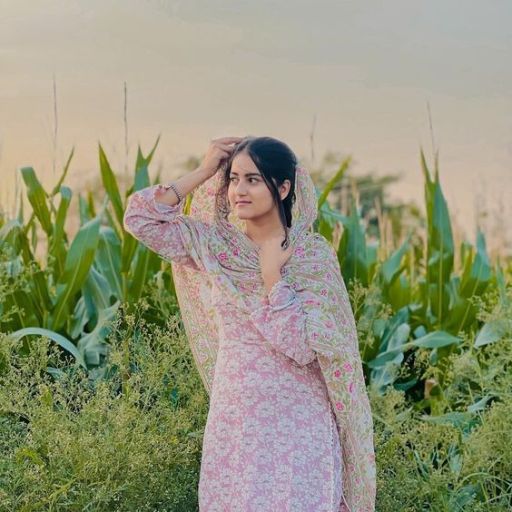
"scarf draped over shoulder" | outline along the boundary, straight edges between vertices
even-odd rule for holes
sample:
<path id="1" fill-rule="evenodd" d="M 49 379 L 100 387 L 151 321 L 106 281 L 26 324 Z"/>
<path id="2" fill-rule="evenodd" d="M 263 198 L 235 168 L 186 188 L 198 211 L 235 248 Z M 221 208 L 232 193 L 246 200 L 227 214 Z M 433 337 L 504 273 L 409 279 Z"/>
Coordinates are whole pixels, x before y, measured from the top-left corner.
<path id="1" fill-rule="evenodd" d="M 341 274 L 336 252 L 331 244 L 321 235 L 312 231 L 313 223 L 317 216 L 317 195 L 312 179 L 304 167 L 296 166 L 295 199 L 292 211 L 292 224 L 288 233 L 290 244 L 294 247 L 293 254 L 281 270 L 282 278 L 270 293 L 287 295 L 291 289 L 300 303 L 308 349 L 299 364 L 306 364 L 316 357 L 321 369 L 337 424 L 343 459 L 343 491 L 345 502 L 339 512 L 375 512 L 376 470 L 373 437 L 373 421 L 362 366 L 354 317 L 346 287 Z M 208 270 L 212 247 L 217 246 L 217 257 L 226 253 L 237 256 L 222 259 L 223 272 L 236 276 L 259 272 L 259 260 L 256 246 L 244 232 L 244 222 L 230 212 L 226 196 L 218 193 L 221 185 L 221 170 L 211 178 L 195 189 L 188 214 L 184 215 L 184 200 L 173 207 L 154 202 L 154 190 L 162 185 L 150 187 L 132 195 L 131 201 L 141 200 L 142 196 L 153 205 L 155 216 L 161 215 L 162 221 L 172 212 L 182 225 L 182 254 L 172 253 L 172 275 L 185 329 L 195 362 L 206 391 L 210 394 L 214 377 L 219 337 L 212 291 L 211 275 Z M 125 228 L 137 237 L 136 222 L 130 220 L 130 201 L 125 217 Z M 153 240 L 146 236 L 145 243 L 150 247 L 158 247 L 156 234 Z M 264 303 L 253 315 L 265 315 Z"/>

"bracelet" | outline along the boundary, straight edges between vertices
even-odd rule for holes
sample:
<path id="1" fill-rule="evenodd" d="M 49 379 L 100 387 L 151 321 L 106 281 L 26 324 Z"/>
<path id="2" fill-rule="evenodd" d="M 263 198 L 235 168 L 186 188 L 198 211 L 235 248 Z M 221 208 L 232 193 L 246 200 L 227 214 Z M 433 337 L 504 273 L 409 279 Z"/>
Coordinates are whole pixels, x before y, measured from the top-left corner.
<path id="1" fill-rule="evenodd" d="M 178 203 L 180 203 L 182 201 L 183 197 L 181 193 L 178 190 L 174 183 L 170 183 L 170 184 L 164 186 L 165 190 L 169 190 L 169 188 L 173 188 L 172 189 L 175 193 L 178 199 Z"/>

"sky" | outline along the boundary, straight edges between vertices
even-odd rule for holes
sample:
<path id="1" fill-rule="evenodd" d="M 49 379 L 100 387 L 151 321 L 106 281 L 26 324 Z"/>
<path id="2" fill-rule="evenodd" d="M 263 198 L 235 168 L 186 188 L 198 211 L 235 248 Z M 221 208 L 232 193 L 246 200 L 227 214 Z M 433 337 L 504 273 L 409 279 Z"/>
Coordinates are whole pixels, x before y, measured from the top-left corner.
<path id="1" fill-rule="evenodd" d="M 420 146 L 432 164 L 433 144 L 438 148 L 441 179 L 452 214 L 472 241 L 478 211 L 490 212 L 483 227 L 496 232 L 510 245 L 512 236 L 500 227 L 512 212 L 512 1 L 482 1 L 467 0 L 416 2 L 410 0 L 351 2 L 340 1 L 210 1 L 118 0 L 58 1 L 0 0 L 0 206 L 13 208 L 20 167 L 33 166 L 44 185 L 51 189 L 74 146 L 74 154 L 67 181 L 76 193 L 98 182 L 98 143 L 102 144 L 115 171 L 121 175 L 133 169 L 138 144 L 146 154 L 161 135 L 151 172 L 161 168 L 163 181 L 179 176 L 188 157 L 203 155 L 211 139 L 222 136 L 269 135 L 287 142 L 305 165 L 318 166 L 327 152 L 353 157 L 352 174 L 402 174 L 402 180 L 391 189 L 392 196 L 423 205 L 423 184 L 420 163 Z M 124 119 L 124 83 L 127 88 L 127 134 Z"/>

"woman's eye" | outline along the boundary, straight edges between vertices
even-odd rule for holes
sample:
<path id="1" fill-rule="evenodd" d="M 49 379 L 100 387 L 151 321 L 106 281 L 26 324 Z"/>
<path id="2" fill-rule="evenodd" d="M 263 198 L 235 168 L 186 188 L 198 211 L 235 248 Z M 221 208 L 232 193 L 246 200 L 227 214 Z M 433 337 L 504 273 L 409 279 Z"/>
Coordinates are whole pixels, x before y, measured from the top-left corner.
<path id="1" fill-rule="evenodd" d="M 255 181 L 253 182 L 258 182 L 258 179 L 256 178 L 251 177 L 248 179 L 251 183 L 253 179 Z M 229 180 L 230 182 L 238 178 L 234 177 L 230 177 Z"/>

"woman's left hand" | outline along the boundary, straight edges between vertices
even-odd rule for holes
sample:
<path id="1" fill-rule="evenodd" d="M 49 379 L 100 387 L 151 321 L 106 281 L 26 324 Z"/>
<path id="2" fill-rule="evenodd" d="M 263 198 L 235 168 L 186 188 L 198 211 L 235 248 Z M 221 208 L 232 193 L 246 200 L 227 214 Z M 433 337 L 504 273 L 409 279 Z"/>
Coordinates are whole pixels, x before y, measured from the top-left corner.
<path id="1" fill-rule="evenodd" d="M 267 276 L 280 275 L 280 271 L 281 269 L 291 256 L 293 252 L 293 248 L 291 245 L 284 251 L 280 244 L 284 241 L 284 236 L 279 236 L 268 239 L 260 245 L 259 253 L 259 257 L 261 272 L 263 276 Z"/>

